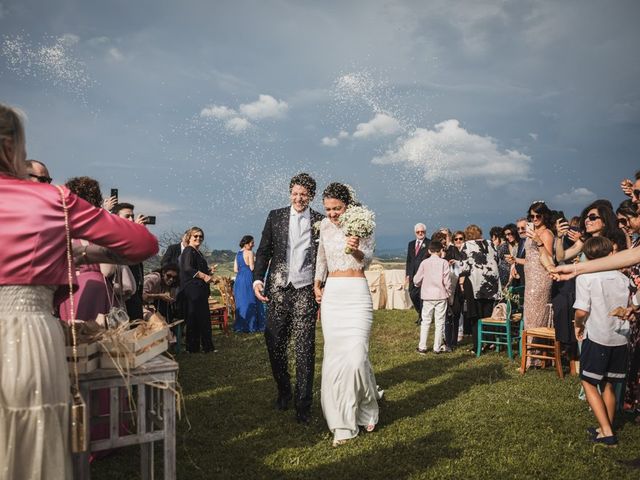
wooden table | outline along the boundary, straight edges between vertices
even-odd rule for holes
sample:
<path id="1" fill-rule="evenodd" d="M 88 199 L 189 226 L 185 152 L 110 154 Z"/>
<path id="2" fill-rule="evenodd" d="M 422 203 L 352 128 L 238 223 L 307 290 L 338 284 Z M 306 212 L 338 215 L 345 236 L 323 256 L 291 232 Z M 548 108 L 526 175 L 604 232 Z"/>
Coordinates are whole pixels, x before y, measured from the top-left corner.
<path id="1" fill-rule="evenodd" d="M 90 479 L 90 469 L 89 462 L 90 452 L 95 452 L 132 445 L 140 445 L 141 471 L 141 479 L 154 479 L 154 442 L 163 440 L 164 480 L 176 479 L 175 463 L 176 429 L 175 419 L 176 407 L 175 387 L 178 364 L 168 358 L 161 355 L 130 371 L 129 383 L 132 399 L 136 406 L 136 422 L 131 427 L 132 433 L 122 435 L 120 413 L 123 409 L 120 400 L 127 401 L 125 382 L 116 370 L 99 369 L 87 374 L 80 374 L 80 390 L 87 404 L 87 410 L 91 412 L 90 391 L 109 388 L 110 407 L 109 418 L 109 438 L 91 441 L 89 451 L 81 454 L 74 455 L 74 479 Z M 167 385 L 171 388 L 159 388 L 151 383 Z"/>

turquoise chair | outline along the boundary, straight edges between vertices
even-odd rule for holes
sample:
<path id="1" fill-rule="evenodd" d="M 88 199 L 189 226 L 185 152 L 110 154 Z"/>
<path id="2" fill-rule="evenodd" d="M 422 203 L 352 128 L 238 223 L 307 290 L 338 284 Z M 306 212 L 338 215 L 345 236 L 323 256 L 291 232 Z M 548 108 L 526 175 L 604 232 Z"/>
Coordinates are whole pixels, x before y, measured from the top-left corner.
<path id="1" fill-rule="evenodd" d="M 524 291 L 523 285 L 517 287 L 509 287 L 506 303 L 506 319 L 483 318 L 478 320 L 478 343 L 476 351 L 477 358 L 481 355 L 483 345 L 492 344 L 496 345 L 496 351 L 499 351 L 502 344 L 506 347 L 509 358 L 513 360 L 513 343 L 517 341 L 519 346 L 522 332 L 522 327 L 523 323 L 522 314 L 517 312 L 512 298 L 518 298 L 517 306 L 523 305 Z"/>

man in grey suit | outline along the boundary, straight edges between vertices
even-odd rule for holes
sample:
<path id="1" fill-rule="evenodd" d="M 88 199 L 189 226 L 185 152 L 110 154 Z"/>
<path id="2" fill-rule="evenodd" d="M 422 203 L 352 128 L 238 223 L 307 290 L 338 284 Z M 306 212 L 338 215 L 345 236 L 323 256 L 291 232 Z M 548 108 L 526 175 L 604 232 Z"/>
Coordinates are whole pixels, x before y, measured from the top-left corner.
<path id="1" fill-rule="evenodd" d="M 300 173 L 292 178 L 289 185 L 291 206 L 270 211 L 267 218 L 256 255 L 253 286 L 257 299 L 268 304 L 265 338 L 273 375 L 277 385 L 278 393 L 276 408 L 286 411 L 292 398 L 295 404 L 297 422 L 309 424 L 312 398 L 315 356 L 315 325 L 318 307 L 313 290 L 318 234 L 313 225 L 322 219 L 323 215 L 311 209 L 309 204 L 316 192 L 316 181 L 306 173 Z M 296 383 L 294 397 L 291 388 L 287 349 L 292 333 L 295 341 Z"/>

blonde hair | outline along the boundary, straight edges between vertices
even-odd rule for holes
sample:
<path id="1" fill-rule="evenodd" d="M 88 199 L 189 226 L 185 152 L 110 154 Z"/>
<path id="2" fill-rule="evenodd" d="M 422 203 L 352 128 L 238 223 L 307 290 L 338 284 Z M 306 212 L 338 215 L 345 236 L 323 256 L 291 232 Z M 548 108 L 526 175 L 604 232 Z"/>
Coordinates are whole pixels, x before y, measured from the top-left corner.
<path id="1" fill-rule="evenodd" d="M 465 229 L 464 233 L 467 241 L 472 240 L 477 240 L 482 238 L 483 233 L 480 227 L 474 224 L 469 224 Z"/>
<path id="2" fill-rule="evenodd" d="M 24 113 L 18 109 L 10 107 L 0 103 L 0 172 L 13 176 L 19 177 L 23 177 L 26 171 L 25 162 L 26 157 L 25 136 L 23 124 Z M 12 152 L 11 156 L 8 156 L 7 145 L 11 148 Z"/>
<path id="3" fill-rule="evenodd" d="M 204 231 L 200 228 L 196 226 L 193 226 L 187 230 L 185 234 L 188 243 L 191 238 L 193 234 L 198 232 L 202 234 L 204 238 Z"/>

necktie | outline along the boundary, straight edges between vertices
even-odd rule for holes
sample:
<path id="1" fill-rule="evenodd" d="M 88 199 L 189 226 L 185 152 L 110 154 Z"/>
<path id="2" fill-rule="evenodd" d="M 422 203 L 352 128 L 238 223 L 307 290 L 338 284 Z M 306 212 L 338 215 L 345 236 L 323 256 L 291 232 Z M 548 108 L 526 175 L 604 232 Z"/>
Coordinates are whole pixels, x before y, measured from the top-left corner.
<path id="1" fill-rule="evenodd" d="M 420 249 L 420 242 L 418 241 L 416 241 L 415 252 L 416 257 Z"/>

